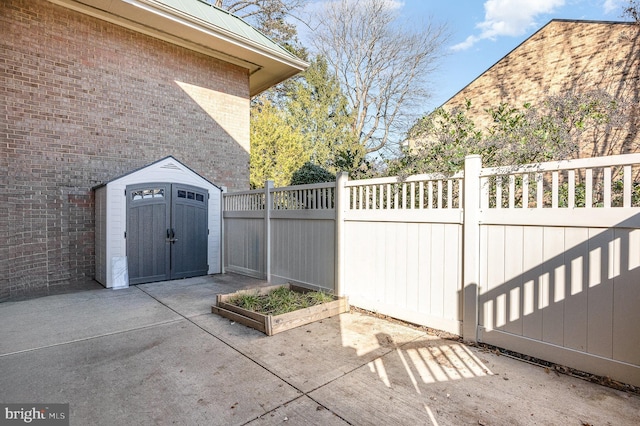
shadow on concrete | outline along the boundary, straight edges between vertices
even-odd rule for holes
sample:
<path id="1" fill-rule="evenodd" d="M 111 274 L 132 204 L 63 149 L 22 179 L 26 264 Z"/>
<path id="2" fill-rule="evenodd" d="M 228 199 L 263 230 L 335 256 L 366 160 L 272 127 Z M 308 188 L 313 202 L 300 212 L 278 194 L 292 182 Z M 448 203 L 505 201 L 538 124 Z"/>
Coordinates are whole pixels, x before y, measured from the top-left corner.
<path id="1" fill-rule="evenodd" d="M 404 325 L 354 311 L 269 336 L 209 312 L 217 294 L 267 285 L 264 281 L 228 274 L 140 285 L 120 290 L 101 289 L 0 304 L 0 403 L 21 402 L 70 403 L 71 424 L 105 425 L 158 424 L 268 425 L 273 424 L 313 425 L 518 424 L 598 423 L 631 424 L 640 416 L 640 398 L 566 376 L 547 374 L 543 369 L 437 337 Z"/>

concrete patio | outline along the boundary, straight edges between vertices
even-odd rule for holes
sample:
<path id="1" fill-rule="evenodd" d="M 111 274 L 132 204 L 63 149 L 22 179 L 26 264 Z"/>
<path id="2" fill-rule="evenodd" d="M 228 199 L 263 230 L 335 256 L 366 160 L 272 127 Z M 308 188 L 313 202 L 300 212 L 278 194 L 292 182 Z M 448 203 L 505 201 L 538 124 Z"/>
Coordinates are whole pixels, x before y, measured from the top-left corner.
<path id="1" fill-rule="evenodd" d="M 578 425 L 634 425 L 640 418 L 640 397 L 551 372 L 545 369 L 456 342 L 438 338 L 416 329 L 360 313 L 348 313 L 269 337 L 211 313 L 216 294 L 267 284 L 263 282 L 231 274 L 141 285 L 121 290 L 99 289 L 0 304 L 0 403 L 69 403 L 71 425 L 144 425 L 148 424 L 215 425 L 267 425 L 284 423 L 294 425 L 460 425 L 555 424 Z"/>

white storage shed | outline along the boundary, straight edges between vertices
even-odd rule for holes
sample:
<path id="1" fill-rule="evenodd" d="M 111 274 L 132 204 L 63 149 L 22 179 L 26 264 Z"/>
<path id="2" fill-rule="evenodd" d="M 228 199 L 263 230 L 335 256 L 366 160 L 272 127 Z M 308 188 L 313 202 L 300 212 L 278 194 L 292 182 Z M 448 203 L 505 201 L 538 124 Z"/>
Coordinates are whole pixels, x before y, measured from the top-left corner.
<path id="1" fill-rule="evenodd" d="M 213 184 L 174 158 L 169 156 L 142 168 L 94 188 L 95 194 L 95 279 L 107 288 L 211 274 L 222 272 L 221 260 L 222 206 L 222 188 Z"/>

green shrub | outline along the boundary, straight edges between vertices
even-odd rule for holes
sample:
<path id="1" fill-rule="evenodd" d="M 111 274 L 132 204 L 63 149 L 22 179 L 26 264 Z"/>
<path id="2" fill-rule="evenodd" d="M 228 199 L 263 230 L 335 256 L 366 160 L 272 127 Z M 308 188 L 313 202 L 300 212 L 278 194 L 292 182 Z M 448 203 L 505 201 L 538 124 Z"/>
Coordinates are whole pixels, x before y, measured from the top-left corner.
<path id="1" fill-rule="evenodd" d="M 307 161 L 305 164 L 293 173 L 291 180 L 290 185 L 301 185 L 318 183 L 331 182 L 335 182 L 335 175 L 322 167 Z"/>

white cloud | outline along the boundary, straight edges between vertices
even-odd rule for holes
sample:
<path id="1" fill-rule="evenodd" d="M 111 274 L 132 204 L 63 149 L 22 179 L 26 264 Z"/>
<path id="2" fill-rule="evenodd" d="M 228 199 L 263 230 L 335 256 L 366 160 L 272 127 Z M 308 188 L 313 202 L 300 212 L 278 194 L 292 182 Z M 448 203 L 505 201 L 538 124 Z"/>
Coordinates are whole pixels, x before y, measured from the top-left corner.
<path id="1" fill-rule="evenodd" d="M 404 7 L 404 1 L 390 0 L 387 2 L 389 3 L 389 7 L 394 10 L 398 10 Z"/>
<path id="2" fill-rule="evenodd" d="M 621 12 L 623 8 L 623 0 L 605 0 L 603 3 L 603 9 L 605 14 L 610 14 L 613 12 Z"/>
<path id="3" fill-rule="evenodd" d="M 453 50 L 465 50 L 469 48 L 475 44 L 475 43 L 481 39 L 478 36 L 470 35 L 462 42 L 457 44 L 452 47 Z"/>
<path id="4" fill-rule="evenodd" d="M 565 0 L 488 0 L 484 2 L 485 16 L 485 20 L 475 26 L 480 30 L 480 35 L 471 35 L 464 41 L 452 47 L 453 50 L 464 50 L 469 48 L 479 41 L 485 39 L 494 39 L 500 36 L 518 36 L 523 34 L 531 27 L 537 25 L 535 20 L 538 15 L 553 13 L 557 8 L 561 7 L 565 4 Z M 605 0 L 609 3 L 617 0 Z"/>

